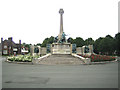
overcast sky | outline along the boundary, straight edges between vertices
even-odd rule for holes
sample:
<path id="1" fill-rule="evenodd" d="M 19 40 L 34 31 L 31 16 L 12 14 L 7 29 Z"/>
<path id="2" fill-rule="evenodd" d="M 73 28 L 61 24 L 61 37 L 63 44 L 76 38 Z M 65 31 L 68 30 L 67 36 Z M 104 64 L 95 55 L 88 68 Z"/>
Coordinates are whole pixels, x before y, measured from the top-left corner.
<path id="1" fill-rule="evenodd" d="M 68 35 L 67 38 L 70 37 L 76 38 L 77 37 L 82 37 L 84 40 L 90 37 L 91 37 L 95 40 L 100 37 L 104 37 L 109 34 L 110 35 L 114 37 L 115 35 L 118 31 L 118 1 L 120 0 L 0 0 L 0 37 L 3 37 L 3 39 L 7 39 L 9 37 L 13 37 L 13 41 L 17 43 L 18 43 L 20 38 L 23 44 L 23 42 L 30 44 L 28 43 L 34 44 L 38 43 L 42 43 L 45 38 L 47 37 L 54 36 L 54 37 L 58 35 L 59 34 L 60 26 L 60 15 L 58 12 L 60 8 L 64 8 L 63 20 L 63 24 L 64 32 Z"/>

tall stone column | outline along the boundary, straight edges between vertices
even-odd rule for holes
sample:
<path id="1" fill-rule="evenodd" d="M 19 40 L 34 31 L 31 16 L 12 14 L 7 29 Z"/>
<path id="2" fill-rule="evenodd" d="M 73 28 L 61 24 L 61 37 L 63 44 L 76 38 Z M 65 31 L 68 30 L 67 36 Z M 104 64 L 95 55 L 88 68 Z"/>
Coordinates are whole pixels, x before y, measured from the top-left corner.
<path id="1" fill-rule="evenodd" d="M 62 9 L 59 10 L 60 16 L 60 31 L 58 37 L 58 41 L 60 41 L 62 37 L 63 31 L 63 16 L 64 10 Z"/>
<path id="2" fill-rule="evenodd" d="M 30 51 L 31 55 L 34 56 L 34 45 L 31 45 L 30 48 L 31 48 Z"/>

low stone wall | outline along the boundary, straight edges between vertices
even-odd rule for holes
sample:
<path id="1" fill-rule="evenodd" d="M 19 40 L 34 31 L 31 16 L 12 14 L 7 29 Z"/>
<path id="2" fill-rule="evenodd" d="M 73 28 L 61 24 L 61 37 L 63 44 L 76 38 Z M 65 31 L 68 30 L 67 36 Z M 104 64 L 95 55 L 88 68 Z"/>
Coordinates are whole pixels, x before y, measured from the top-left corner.
<path id="1" fill-rule="evenodd" d="M 47 52 L 46 47 L 35 46 L 31 45 L 31 50 L 30 51 L 31 55 L 36 56 L 34 55 L 38 55 L 42 56 L 47 54 Z M 39 53 L 35 53 L 34 51 L 35 47 L 38 47 L 39 51 Z"/>
<path id="2" fill-rule="evenodd" d="M 23 62 L 13 61 L 9 61 L 7 58 L 5 62 L 17 64 L 28 64 L 33 65 L 33 63 L 31 62 Z"/>
<path id="3" fill-rule="evenodd" d="M 47 54 L 39 58 L 35 59 L 32 60 L 33 65 L 34 64 L 38 64 L 40 61 L 41 60 L 45 58 L 47 58 L 52 54 L 50 53 L 48 54 Z"/>
<path id="4" fill-rule="evenodd" d="M 89 51 L 88 53 L 83 52 L 85 51 L 85 46 L 79 47 L 76 48 L 76 54 L 89 55 L 93 54 L 94 53 L 93 50 L 93 45 L 88 45 Z"/>
<path id="5" fill-rule="evenodd" d="M 45 46 L 44 48 L 43 46 L 40 50 L 40 54 L 42 55 L 46 55 L 47 53 Z"/>
<path id="6" fill-rule="evenodd" d="M 86 64 L 91 64 L 91 62 L 90 58 L 85 58 L 76 54 L 72 54 L 72 56 L 79 58 Z"/>

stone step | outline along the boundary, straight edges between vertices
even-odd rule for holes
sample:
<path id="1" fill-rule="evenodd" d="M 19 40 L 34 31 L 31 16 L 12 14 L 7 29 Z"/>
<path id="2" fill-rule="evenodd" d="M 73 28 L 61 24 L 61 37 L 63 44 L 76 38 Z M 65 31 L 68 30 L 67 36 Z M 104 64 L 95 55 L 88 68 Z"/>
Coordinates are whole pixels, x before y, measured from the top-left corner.
<path id="1" fill-rule="evenodd" d="M 83 64 L 83 61 L 81 59 L 74 57 L 71 55 L 53 55 L 49 56 L 48 58 L 46 58 L 39 60 L 38 64 Z"/>

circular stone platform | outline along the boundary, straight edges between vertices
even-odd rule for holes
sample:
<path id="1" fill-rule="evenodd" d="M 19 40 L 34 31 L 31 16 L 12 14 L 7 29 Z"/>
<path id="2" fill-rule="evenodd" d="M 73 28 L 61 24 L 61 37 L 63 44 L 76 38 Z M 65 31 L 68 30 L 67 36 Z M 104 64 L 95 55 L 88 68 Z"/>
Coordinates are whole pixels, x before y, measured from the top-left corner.
<path id="1" fill-rule="evenodd" d="M 50 65 L 63 64 L 71 64 L 75 65 L 84 64 L 84 63 L 81 59 L 74 57 L 71 55 L 52 55 L 46 58 L 42 59 L 38 60 L 40 59 L 36 60 L 36 64 L 43 64 Z"/>

